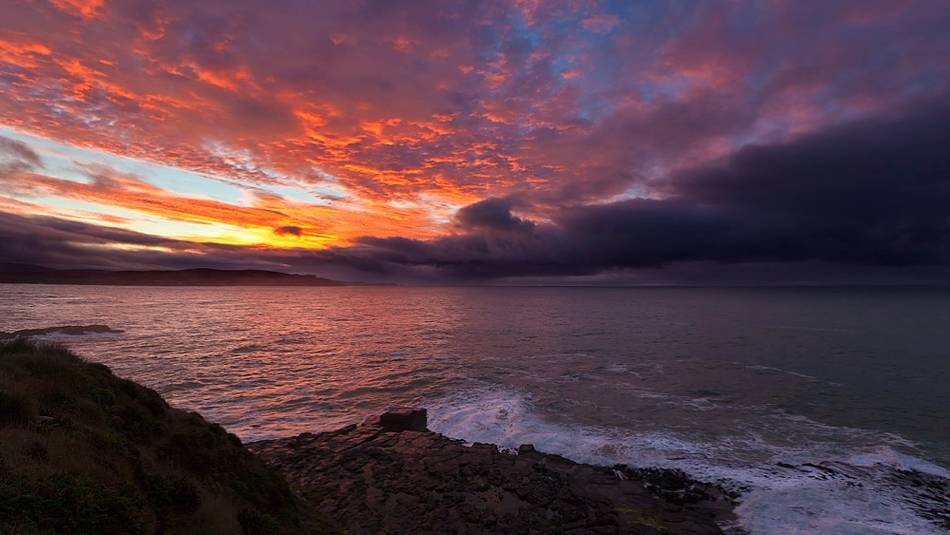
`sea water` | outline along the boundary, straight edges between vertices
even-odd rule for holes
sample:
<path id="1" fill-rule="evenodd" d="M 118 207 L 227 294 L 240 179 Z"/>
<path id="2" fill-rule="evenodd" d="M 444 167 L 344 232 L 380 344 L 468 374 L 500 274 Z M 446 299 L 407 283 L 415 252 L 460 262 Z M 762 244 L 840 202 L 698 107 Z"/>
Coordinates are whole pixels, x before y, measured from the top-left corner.
<path id="1" fill-rule="evenodd" d="M 755 533 L 943 533 L 950 516 L 950 290 L 937 288 L 415 288 L 387 287 L 291 288 L 170 288 L 0 285 L 0 331 L 97 322 L 125 331 L 119 334 L 51 335 L 90 359 L 108 364 L 117 373 L 153 387 L 176 406 L 197 411 L 248 441 L 335 428 L 397 404 L 429 407 L 431 429 L 453 437 L 514 448 L 523 443 L 582 462 L 677 468 L 740 493 L 739 524 Z"/>

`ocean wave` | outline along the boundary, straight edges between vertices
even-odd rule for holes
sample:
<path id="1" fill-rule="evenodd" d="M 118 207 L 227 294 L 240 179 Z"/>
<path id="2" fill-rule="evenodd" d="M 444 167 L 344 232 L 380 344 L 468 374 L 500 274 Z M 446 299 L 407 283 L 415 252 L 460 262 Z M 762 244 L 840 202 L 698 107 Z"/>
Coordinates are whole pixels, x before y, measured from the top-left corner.
<path id="1" fill-rule="evenodd" d="M 807 381 L 824 383 L 831 386 L 839 387 L 843 385 L 837 382 L 829 381 L 824 381 L 814 376 L 798 372 L 775 367 L 760 365 L 746 365 L 745 368 L 747 369 L 765 372 L 773 372 L 787 375 L 807 380 Z"/>
<path id="2" fill-rule="evenodd" d="M 794 447 L 777 443 L 753 432 L 704 439 L 671 432 L 588 426 L 550 420 L 540 416 L 529 395 L 515 390 L 487 385 L 439 400 L 430 411 L 430 429 L 471 442 L 490 442 L 511 450 L 526 442 L 545 452 L 556 453 L 576 461 L 606 465 L 619 463 L 639 467 L 679 468 L 698 479 L 713 482 L 742 494 L 737 509 L 740 526 L 754 534 L 826 533 L 845 534 L 929 534 L 946 533 L 940 526 L 950 521 L 945 505 L 950 499 L 950 476 L 945 469 L 924 459 L 898 451 L 912 444 L 898 436 L 857 429 L 830 426 L 796 415 L 775 412 L 765 416 L 771 426 L 811 437 L 830 436 L 827 441 L 811 440 L 806 446 Z"/>
<path id="3" fill-rule="evenodd" d="M 819 381 L 819 379 L 811 375 L 801 373 L 783 369 L 769 366 L 759 365 L 750 365 L 744 366 L 748 369 L 760 371 L 767 371 L 785 374 L 813 381 Z"/>

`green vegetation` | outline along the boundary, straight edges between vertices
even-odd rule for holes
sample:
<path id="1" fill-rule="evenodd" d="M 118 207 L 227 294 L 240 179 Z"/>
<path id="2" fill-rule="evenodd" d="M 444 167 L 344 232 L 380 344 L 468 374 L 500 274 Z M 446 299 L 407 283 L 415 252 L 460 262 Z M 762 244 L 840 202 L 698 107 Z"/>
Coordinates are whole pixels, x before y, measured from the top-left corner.
<path id="1" fill-rule="evenodd" d="M 294 497 L 283 479 L 244 448 L 238 438 L 195 414 L 171 408 L 156 392 L 115 376 L 105 365 L 86 362 L 63 348 L 18 339 L 0 343 L 0 533 L 131 533 L 265 534 L 334 532 L 325 518 Z"/>

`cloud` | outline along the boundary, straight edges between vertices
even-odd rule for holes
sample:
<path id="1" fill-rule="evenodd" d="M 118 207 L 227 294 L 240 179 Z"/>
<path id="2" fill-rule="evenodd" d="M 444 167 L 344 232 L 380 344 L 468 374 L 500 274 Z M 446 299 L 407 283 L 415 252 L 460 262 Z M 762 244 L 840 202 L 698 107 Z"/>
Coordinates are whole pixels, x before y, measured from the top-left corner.
<path id="1" fill-rule="evenodd" d="M 435 198 L 446 206 L 468 205 L 482 198 L 518 196 L 555 210 L 560 202 L 600 202 L 674 171 L 722 156 L 746 142 L 782 140 L 946 89 L 947 6 L 938 2 L 907 7 L 889 2 L 771 2 L 767 7 L 746 1 L 720 6 L 633 3 L 610 6 L 610 12 L 556 0 L 529 5 L 495 2 L 385 4 L 333 1 L 262 10 L 245 1 L 70 1 L 20 3 L 3 10 L 0 19 L 17 23 L 18 33 L 0 36 L 1 123 L 55 139 L 241 182 L 269 183 L 319 183 L 332 175 L 338 188 L 378 209 L 390 201 L 419 202 Z M 417 237 L 450 213 L 441 208 L 433 219 L 419 221 L 404 233 Z M 886 41 L 890 52 L 867 54 Z"/>
<path id="2" fill-rule="evenodd" d="M 642 269 L 660 277 L 688 276 L 707 271 L 721 278 L 724 270 L 748 274 L 757 271 L 747 266 L 768 266 L 767 271 L 793 273 L 795 265 L 809 266 L 808 273 L 828 272 L 827 265 L 849 266 L 855 276 L 876 268 L 894 276 L 893 268 L 913 266 L 946 274 L 950 261 L 950 156 L 942 149 L 950 123 L 950 107 L 940 102 L 902 114 L 859 120 L 785 143 L 749 146 L 716 163 L 686 170 L 669 179 L 659 199 L 636 198 L 609 203 L 567 206 L 548 221 L 539 224 L 513 215 L 511 200 L 489 198 L 460 209 L 456 218 L 460 233 L 427 240 L 398 237 L 361 237 L 348 246 L 334 246 L 320 250 L 248 248 L 180 241 L 58 219 L 4 215 L 0 220 L 0 241 L 4 258 L 19 262 L 59 266 L 135 266 L 248 265 L 375 280 L 486 280 L 515 277 L 574 277 Z M 293 234 L 300 228 L 288 226 L 276 230 Z"/>
<path id="3" fill-rule="evenodd" d="M 16 173 L 42 167 L 42 161 L 38 154 L 25 144 L 19 141 L 0 136 L 0 175 L 7 176 Z"/>
<path id="4" fill-rule="evenodd" d="M 619 24 L 620 20 L 616 16 L 602 13 L 598 13 L 590 16 L 581 21 L 581 26 L 589 30 L 600 33 L 607 33 Z"/>
<path id="5" fill-rule="evenodd" d="M 34 214 L 41 212 L 43 199 L 54 197 L 63 200 L 66 207 L 80 205 L 84 210 L 61 208 L 48 214 L 133 227 L 142 219 L 172 225 L 177 229 L 188 229 L 195 235 L 211 241 L 297 247 L 316 247 L 326 243 L 337 233 L 353 235 L 359 232 L 394 232 L 415 218 L 424 217 L 419 209 L 407 208 L 378 214 L 369 225 L 362 214 L 354 211 L 333 209 L 325 205 L 305 205 L 254 187 L 241 188 L 242 202 L 237 204 L 201 195 L 179 193 L 159 186 L 142 177 L 119 171 L 107 165 L 67 162 L 72 178 L 58 178 L 48 171 L 37 167 L 41 162 L 39 156 L 26 144 L 0 137 L 0 203 L 22 203 L 20 208 L 6 206 L 7 211 Z M 153 168 L 153 174 L 161 174 Z"/>
<path id="6" fill-rule="evenodd" d="M 467 230 L 523 231 L 522 232 L 530 231 L 534 226 L 532 222 L 516 217 L 511 213 L 512 205 L 509 200 L 494 198 L 489 198 L 464 207 L 457 212 L 456 219 L 460 227 Z"/>
<path id="7" fill-rule="evenodd" d="M 303 235 L 303 231 L 301 227 L 298 226 L 286 225 L 274 229 L 274 233 L 280 236 L 294 236 L 299 237 Z"/>
<path id="8" fill-rule="evenodd" d="M 502 277 L 532 275 L 588 275 L 616 269 L 655 268 L 683 262 L 754 263 L 830 262 L 866 266 L 948 265 L 950 256 L 950 154 L 941 150 L 950 127 L 950 107 L 939 103 L 900 118 L 864 119 L 782 144 L 750 146 L 716 164 L 685 171 L 670 180 L 662 199 L 639 199 L 567 208 L 549 224 L 537 224 L 528 232 L 499 234 L 490 230 L 511 228 L 527 222 L 514 222 L 506 203 L 492 198 L 460 210 L 460 221 L 474 220 L 467 233 L 429 241 L 407 240 L 362 240 L 369 249 L 350 251 L 358 256 L 401 265 L 427 266 L 454 277 Z"/>
<path id="9" fill-rule="evenodd" d="M 167 247 L 176 245 L 176 241 L 117 229 L 48 217 L 28 217 L 0 212 L 0 256 L 6 262 L 41 265 L 51 267 L 96 267 L 109 268 L 132 267 L 144 268 L 152 266 L 156 259 L 167 256 Z M 156 254 L 151 255 L 145 252 L 151 247 Z"/>
<path id="10" fill-rule="evenodd" d="M 64 234 L 58 217 L 167 235 L 169 243 L 147 246 L 115 234 L 114 261 L 127 264 L 206 261 L 260 263 L 296 269 L 334 269 L 411 278 L 593 275 L 619 269 L 656 269 L 688 263 L 842 262 L 851 265 L 939 265 L 946 262 L 944 190 L 933 170 L 943 169 L 934 135 L 946 110 L 926 104 L 950 90 L 948 3 L 872 1 L 693 4 L 627 2 L 601 6 L 560 0 L 537 2 L 355 2 L 285 3 L 263 10 L 246 1 L 102 1 L 13 2 L 0 16 L 18 29 L 0 35 L 0 123 L 27 138 L 44 137 L 41 153 L 18 141 L 0 140 L 0 210 L 49 217 L 23 220 L 47 241 L 32 252 L 23 233 L 10 231 L 21 255 L 45 252 L 50 262 L 96 263 L 107 243 L 91 228 Z M 187 195 L 173 190 L 181 170 L 208 180 L 208 197 L 189 185 Z M 171 167 L 139 176 L 103 165 L 123 156 L 137 160 L 127 168 Z M 83 151 L 85 164 L 68 161 Z M 219 180 L 232 182 L 221 196 Z"/>

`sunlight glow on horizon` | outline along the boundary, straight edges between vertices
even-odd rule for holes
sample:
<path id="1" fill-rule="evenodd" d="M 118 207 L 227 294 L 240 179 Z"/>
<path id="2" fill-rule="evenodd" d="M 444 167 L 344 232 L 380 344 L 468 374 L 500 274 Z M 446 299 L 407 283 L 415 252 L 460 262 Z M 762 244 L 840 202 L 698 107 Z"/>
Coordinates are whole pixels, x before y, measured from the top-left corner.
<path id="1" fill-rule="evenodd" d="M 905 228 L 931 228 L 931 221 L 892 221 L 880 211 L 880 230 L 864 223 L 865 214 L 842 204 L 815 230 L 813 209 L 789 191 L 808 182 L 830 166 L 810 143 L 838 146 L 833 156 L 851 162 L 841 131 L 854 143 L 874 140 L 847 133 L 850 124 L 908 120 L 908 132 L 926 137 L 928 129 L 916 116 L 943 117 L 936 108 L 950 93 L 948 6 L 937 2 L 870 0 L 695 3 L 560 0 L 378 3 L 340 0 L 284 6 L 235 1 L 12 0 L 0 14 L 0 224 L 0 236 L 23 263 L 264 265 L 290 263 L 315 272 L 324 269 L 408 278 L 448 272 L 464 277 L 584 275 L 688 262 L 839 261 L 842 253 L 814 236 L 846 236 L 869 243 L 853 260 L 872 263 L 932 261 L 944 253 L 930 242 L 912 254 L 899 244 Z M 169 248 L 173 253 L 99 259 L 70 251 L 77 244 L 114 242 L 130 252 L 139 246 Z M 786 153 L 802 150 L 815 158 L 812 166 L 787 163 Z M 851 192 L 860 178 L 840 176 L 832 181 Z M 842 192 L 823 190 L 822 202 L 842 198 Z M 715 246 L 695 239 L 713 233 L 720 239 Z M 48 238 L 47 249 L 19 245 Z M 775 252 L 774 240 L 795 245 Z M 753 193 L 760 184 L 772 184 L 768 192 Z M 738 237 L 748 227 L 762 233 Z M 901 214 L 931 215 L 908 208 Z M 884 144 L 874 152 L 902 148 Z"/>
<path id="2" fill-rule="evenodd" d="M 185 204 L 190 200 L 221 203 L 223 210 L 260 209 L 271 211 L 287 208 L 304 213 L 310 208 L 337 205 L 338 210 L 366 210 L 352 196 L 329 183 L 312 185 L 289 182 L 282 184 L 254 184 L 240 180 L 226 180 L 173 167 L 157 162 L 128 157 L 85 147 L 80 147 L 0 125 L 0 135 L 22 142 L 33 148 L 42 159 L 44 168 L 51 173 L 49 178 L 94 187 L 97 179 L 88 175 L 88 166 L 104 166 L 123 173 L 123 180 L 136 182 Z M 197 212 L 190 215 L 183 213 L 171 218 L 147 205 L 122 203 L 121 195 L 88 198 L 71 196 L 70 192 L 62 189 L 50 191 L 34 184 L 21 190 L 14 190 L 9 198 L 54 210 L 56 216 L 83 222 L 124 229 L 177 240 L 240 246 L 261 246 L 292 249 L 321 249 L 333 244 L 347 243 L 346 239 L 334 234 L 309 230 L 296 235 L 276 232 L 280 227 L 246 221 L 230 223 L 224 214 L 221 220 L 211 220 Z M 393 201 L 392 205 L 398 209 L 419 210 L 417 203 Z M 297 226 L 298 219 L 286 219 L 286 226 Z M 122 246 L 124 250 L 147 249 Z M 151 249 L 168 251 L 167 247 Z M 330 197 L 316 197 L 322 194 Z"/>

